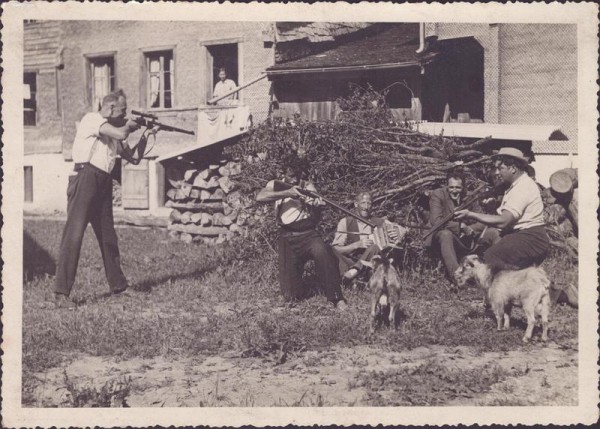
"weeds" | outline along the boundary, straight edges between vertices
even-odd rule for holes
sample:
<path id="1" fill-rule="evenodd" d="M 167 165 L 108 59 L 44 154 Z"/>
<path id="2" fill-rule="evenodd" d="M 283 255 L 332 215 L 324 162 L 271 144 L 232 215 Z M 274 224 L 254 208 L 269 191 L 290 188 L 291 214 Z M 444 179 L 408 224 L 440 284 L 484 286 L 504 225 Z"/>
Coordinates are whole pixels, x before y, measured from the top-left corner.
<path id="1" fill-rule="evenodd" d="M 98 407 L 102 408 L 109 407 L 128 407 L 126 400 L 130 394 L 131 388 L 131 377 L 125 377 L 114 380 L 109 380 L 98 390 L 95 386 L 89 385 L 80 386 L 70 379 L 65 369 L 63 376 L 64 386 L 67 391 L 65 399 L 62 406 L 79 408 Z"/>
<path id="2" fill-rule="evenodd" d="M 414 367 L 403 367 L 385 372 L 379 371 L 364 372 L 358 375 L 355 385 L 367 389 L 366 402 L 372 405 L 389 405 L 404 406 L 408 405 L 423 406 L 442 405 L 456 398 L 469 398 L 488 391 L 491 385 L 503 381 L 511 374 L 497 365 L 486 365 L 482 367 L 465 370 L 456 368 L 449 368 L 433 359 L 424 364 Z"/>

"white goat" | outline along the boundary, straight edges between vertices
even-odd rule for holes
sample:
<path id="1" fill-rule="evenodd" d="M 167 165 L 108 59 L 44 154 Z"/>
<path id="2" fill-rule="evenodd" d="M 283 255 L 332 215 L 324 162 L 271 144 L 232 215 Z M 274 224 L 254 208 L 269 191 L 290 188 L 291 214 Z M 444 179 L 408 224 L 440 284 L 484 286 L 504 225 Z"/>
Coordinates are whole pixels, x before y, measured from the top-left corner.
<path id="1" fill-rule="evenodd" d="M 494 276 L 490 267 L 481 261 L 477 255 L 467 255 L 455 273 L 456 280 L 460 286 L 464 286 L 469 279 L 474 279 L 479 286 L 484 292 L 484 301 L 489 303 L 496 317 L 498 330 L 507 330 L 510 326 L 510 312 L 513 304 L 522 306 L 527 319 L 527 328 L 522 340 L 527 343 L 531 338 L 536 316 L 541 314 L 542 326 L 542 341 L 547 341 L 548 319 L 550 307 L 549 288 L 551 283 L 542 267 L 530 267 L 519 270 L 507 270 L 499 271 Z"/>

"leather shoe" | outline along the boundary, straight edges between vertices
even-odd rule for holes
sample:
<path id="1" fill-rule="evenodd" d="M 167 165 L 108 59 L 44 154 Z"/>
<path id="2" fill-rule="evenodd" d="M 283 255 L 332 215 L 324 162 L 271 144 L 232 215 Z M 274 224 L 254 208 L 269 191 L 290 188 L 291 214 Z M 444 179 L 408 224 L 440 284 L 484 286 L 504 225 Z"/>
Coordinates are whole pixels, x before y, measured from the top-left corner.
<path id="1" fill-rule="evenodd" d="M 77 306 L 67 295 L 60 293 L 55 293 L 54 296 L 54 303 L 56 308 L 61 308 L 65 309 L 74 310 Z"/>

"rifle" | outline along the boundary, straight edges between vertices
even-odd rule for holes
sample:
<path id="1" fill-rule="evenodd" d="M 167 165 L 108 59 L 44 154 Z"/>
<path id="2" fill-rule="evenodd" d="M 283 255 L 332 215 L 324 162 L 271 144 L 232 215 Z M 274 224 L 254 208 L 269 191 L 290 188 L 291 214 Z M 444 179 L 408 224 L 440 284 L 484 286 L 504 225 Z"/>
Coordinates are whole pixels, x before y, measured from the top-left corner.
<path id="1" fill-rule="evenodd" d="M 439 230 L 455 217 L 454 216 L 457 211 L 465 209 L 469 207 L 479 199 L 484 197 L 488 194 L 494 193 L 493 189 L 483 192 L 482 191 L 486 186 L 486 184 L 482 184 L 472 193 L 470 197 L 466 199 L 463 203 L 456 207 L 453 212 L 446 216 L 424 234 L 421 239 L 424 240 L 431 235 Z"/>
<path id="2" fill-rule="evenodd" d="M 138 116 L 131 119 L 142 127 L 151 128 L 158 126 L 161 131 L 177 132 L 186 134 L 191 135 L 195 135 L 196 132 L 164 124 L 158 121 L 158 117 L 154 115 L 137 111 L 132 109 L 132 114 Z"/>
<path id="3" fill-rule="evenodd" d="M 374 231 L 373 238 L 376 245 L 382 250 L 387 247 L 398 247 L 391 243 L 390 241 L 387 230 L 383 227 L 378 226 L 365 218 L 349 210 L 329 199 L 315 192 L 293 185 L 280 181 L 275 181 L 276 184 L 285 190 L 296 187 L 299 192 L 307 197 L 320 199 L 327 204 L 360 221 L 371 227 Z M 422 228 L 422 226 L 413 224 L 398 224 L 405 227 L 414 228 Z"/>

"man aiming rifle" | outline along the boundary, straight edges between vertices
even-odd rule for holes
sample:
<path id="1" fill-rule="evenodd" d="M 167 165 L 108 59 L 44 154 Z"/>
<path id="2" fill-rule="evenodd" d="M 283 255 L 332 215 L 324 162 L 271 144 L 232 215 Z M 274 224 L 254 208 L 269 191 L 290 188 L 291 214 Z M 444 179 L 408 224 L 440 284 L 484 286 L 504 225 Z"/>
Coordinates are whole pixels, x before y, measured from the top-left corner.
<path id="1" fill-rule="evenodd" d="M 56 273 L 54 293 L 55 303 L 58 308 L 75 308 L 75 304 L 68 298 L 75 281 L 82 241 L 87 225 L 91 223 L 99 244 L 110 291 L 116 295 L 123 293 L 128 287 L 128 282 L 121 268 L 118 241 L 114 226 L 112 203 L 112 172 L 118 154 L 128 162 L 138 165 L 143 158 L 148 136 L 157 134 L 158 130 L 181 131 L 152 120 L 143 122 L 138 119 L 126 119 L 127 105 L 126 95 L 121 89 L 105 96 L 102 101 L 100 111 L 87 113 L 80 122 L 73 145 L 72 153 L 74 169 L 69 176 L 67 191 L 67 220 L 63 231 Z M 125 141 L 133 131 L 138 130 L 142 126 L 146 127 L 137 144 L 132 147 Z"/>

